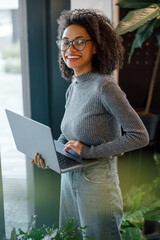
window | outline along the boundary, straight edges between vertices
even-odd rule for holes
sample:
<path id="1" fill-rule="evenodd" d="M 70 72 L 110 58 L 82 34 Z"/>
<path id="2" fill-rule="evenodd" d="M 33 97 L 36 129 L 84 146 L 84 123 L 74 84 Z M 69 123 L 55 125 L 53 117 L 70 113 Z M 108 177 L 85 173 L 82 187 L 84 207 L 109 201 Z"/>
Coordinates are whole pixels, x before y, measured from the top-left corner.
<path id="1" fill-rule="evenodd" d="M 5 113 L 5 108 L 7 108 L 23 115 L 23 95 L 22 86 L 21 63 L 20 50 L 19 27 L 19 11 L 18 0 L 6 0 L 0 3 L 0 117 L 0 138 L 1 148 L 0 152 L 1 156 L 2 174 L 3 189 L 4 205 L 5 225 L 6 231 L 6 236 L 10 238 L 10 233 L 12 229 L 12 226 L 26 230 L 28 225 L 27 192 L 27 184 L 26 163 L 25 156 L 21 153 L 17 151 L 14 143 L 13 139 Z"/>

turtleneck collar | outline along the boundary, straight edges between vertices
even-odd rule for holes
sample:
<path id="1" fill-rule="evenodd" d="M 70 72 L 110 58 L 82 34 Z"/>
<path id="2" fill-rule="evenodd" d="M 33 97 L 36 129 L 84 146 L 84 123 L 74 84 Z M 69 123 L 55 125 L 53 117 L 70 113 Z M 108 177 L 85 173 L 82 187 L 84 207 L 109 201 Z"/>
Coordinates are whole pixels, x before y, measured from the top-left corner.
<path id="1" fill-rule="evenodd" d="M 92 79 L 95 74 L 95 72 L 91 71 L 92 72 L 88 72 L 79 76 L 74 76 L 74 81 L 77 83 L 79 83 L 90 80 L 91 79 Z"/>

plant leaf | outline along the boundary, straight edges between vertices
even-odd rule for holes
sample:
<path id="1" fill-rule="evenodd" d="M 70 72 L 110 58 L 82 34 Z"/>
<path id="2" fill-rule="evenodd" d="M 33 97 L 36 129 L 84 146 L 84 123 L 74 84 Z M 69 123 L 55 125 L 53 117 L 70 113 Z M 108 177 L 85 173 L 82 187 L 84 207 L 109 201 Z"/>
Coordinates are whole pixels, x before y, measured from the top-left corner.
<path id="1" fill-rule="evenodd" d="M 139 228 L 129 227 L 127 228 L 123 231 L 122 236 L 123 240 L 144 240 L 146 239 L 143 235 L 140 229 Z"/>
<path id="2" fill-rule="evenodd" d="M 160 219 L 160 199 L 156 199 L 154 200 L 152 201 L 154 202 L 150 202 L 150 206 L 148 206 L 148 210 L 145 214 L 144 212 L 144 217 L 145 219 L 153 221 L 153 220 L 155 221 L 159 221 Z"/>
<path id="3" fill-rule="evenodd" d="M 141 188 L 136 186 L 132 186 L 130 190 L 126 195 L 124 198 L 124 210 L 128 212 L 128 211 L 133 212 L 139 210 L 141 206 L 142 202 L 142 198 L 145 194 L 145 193 Z"/>
<path id="4" fill-rule="evenodd" d="M 52 233 L 45 236 L 42 240 L 48 240 L 55 239 L 56 235 L 57 235 L 58 229 L 54 229 L 53 231 L 52 229 Z"/>
<path id="5" fill-rule="evenodd" d="M 137 48 L 141 48 L 143 43 L 150 37 L 153 32 L 154 28 L 157 26 L 157 22 L 160 22 L 156 19 L 152 19 L 151 21 L 146 22 L 143 26 L 139 27 L 139 28 L 136 34 L 135 33 L 135 38 L 133 42 L 129 56 L 128 62 L 130 62 L 131 58 L 131 57 L 133 54 L 135 49 Z"/>
<path id="6" fill-rule="evenodd" d="M 146 0 L 119 0 L 117 4 L 119 6 L 123 8 L 143 8 L 148 6 L 152 4 L 159 4 L 160 2 L 159 0 L 148 0 L 150 1 Z"/>
<path id="7" fill-rule="evenodd" d="M 128 212 L 127 214 L 127 211 L 124 215 L 124 219 L 128 221 L 132 225 L 139 228 L 143 228 L 144 224 L 144 220 L 143 213 L 139 210 L 137 211 L 136 211 L 132 213 Z"/>
<path id="8" fill-rule="evenodd" d="M 30 231 L 31 231 L 33 226 L 35 225 L 36 221 L 37 215 L 33 215 L 31 218 L 31 221 L 28 227 L 27 232 L 30 233 Z"/>
<path id="9" fill-rule="evenodd" d="M 125 18 L 120 21 L 116 29 L 117 33 L 120 35 L 122 35 L 128 32 L 131 32 L 135 30 L 146 23 L 147 22 L 159 16 L 160 12 L 160 7 L 157 5 L 150 5 L 149 7 L 132 11 L 129 12 L 125 17 Z"/>

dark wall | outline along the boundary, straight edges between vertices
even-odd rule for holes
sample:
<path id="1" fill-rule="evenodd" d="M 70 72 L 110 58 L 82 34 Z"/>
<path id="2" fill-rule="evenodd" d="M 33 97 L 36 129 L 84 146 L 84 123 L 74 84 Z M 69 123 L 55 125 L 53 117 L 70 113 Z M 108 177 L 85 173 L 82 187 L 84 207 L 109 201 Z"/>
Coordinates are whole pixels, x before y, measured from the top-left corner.
<path id="1" fill-rule="evenodd" d="M 64 5 L 63 0 L 59 1 L 52 1 L 54 0 L 50 1 L 47 7 L 48 19 L 47 37 L 48 43 L 47 54 L 48 52 L 48 68 L 49 90 L 49 106 L 50 126 L 52 127 L 53 131 L 54 138 L 56 139 L 59 137 L 60 131 L 60 125 L 63 115 L 64 111 L 65 99 L 65 93 L 68 87 L 70 82 L 65 81 L 67 80 L 62 79 L 59 68 L 58 59 L 58 53 L 59 51 L 56 44 L 57 36 L 57 29 L 58 25 L 57 23 L 57 19 L 59 16 L 62 9 L 62 8 L 67 9 L 71 8 L 70 7 L 69 5 L 70 1 L 64 1 L 65 3 Z"/>
<path id="2" fill-rule="evenodd" d="M 65 94 L 68 85 L 64 79 L 62 79 L 59 69 L 57 59 L 58 52 L 55 43 L 57 36 L 57 18 L 62 10 L 66 9 L 70 9 L 70 0 L 64 0 L 55 1 L 51 0 L 27 0 L 27 11 L 28 33 L 29 58 L 31 102 L 31 114 L 33 119 L 52 127 L 54 138 L 58 138 L 60 131 L 60 123 L 64 112 Z M 48 225 L 58 225 L 60 184 L 60 175 L 51 170 L 43 170 L 34 166 L 35 203 L 35 214 L 38 215 L 37 222 L 37 226 Z"/>
<path id="3" fill-rule="evenodd" d="M 152 35 L 142 46 L 142 48 L 137 48 L 133 54 L 130 63 L 128 63 L 128 58 L 134 38 L 136 31 L 122 35 L 124 48 L 125 48 L 124 63 L 123 67 L 119 73 L 119 84 L 126 94 L 128 99 L 133 107 L 137 110 L 144 109 L 146 105 L 149 87 L 153 72 L 154 66 L 158 52 L 158 45 L 156 37 L 156 30 Z M 154 112 L 160 113 L 160 77 L 159 79 L 160 73 L 160 62 L 157 73 L 154 90 L 150 110 Z M 160 123 L 155 136 L 154 142 L 158 152 L 160 152 Z M 129 9 L 120 9 L 120 20 L 127 14 L 128 10 Z"/>
<path id="4" fill-rule="evenodd" d="M 126 93 L 127 97 L 133 108 L 144 108 L 146 103 L 148 92 L 150 80 L 151 80 L 154 63 L 157 55 L 158 47 L 155 36 L 152 36 L 148 41 L 144 43 L 142 49 L 136 49 L 131 59 L 130 65 L 128 62 L 128 58 L 131 47 L 134 37 L 136 31 L 122 35 L 124 48 L 125 48 L 124 62 L 124 66 L 119 72 L 119 84 L 123 91 Z M 119 171 L 122 191 L 125 192 L 130 188 L 130 186 L 135 184 L 138 185 L 149 182 L 155 177 L 157 173 L 153 157 L 154 152 L 158 151 L 158 147 L 160 140 L 160 130 L 158 130 L 156 136 L 156 142 L 150 147 L 146 147 L 142 149 L 125 154 L 122 158 L 119 159 Z M 151 109 L 156 110 L 160 112 L 160 78 L 159 80 L 160 72 L 160 65 L 157 74 L 152 103 L 151 105 Z M 128 11 L 127 9 L 120 9 L 120 20 L 124 17 Z"/>
<path id="5" fill-rule="evenodd" d="M 145 107 L 149 85 L 152 75 L 154 65 L 158 51 L 158 46 L 156 38 L 154 33 L 149 39 L 144 43 L 141 49 L 140 48 L 136 49 L 131 59 L 130 65 L 128 62 L 128 58 L 131 47 L 136 31 L 122 35 L 124 48 L 125 48 L 124 63 L 123 69 L 119 73 L 119 83 L 121 87 L 126 93 L 129 100 L 131 104 L 134 108 L 143 108 Z M 160 82 L 159 78 L 160 74 L 160 63 L 159 68 L 157 73 L 156 82 L 154 90 L 153 101 L 152 99 L 151 109 L 155 109 L 160 111 Z M 120 15 L 121 19 L 127 12 L 127 9 L 120 9 Z"/>

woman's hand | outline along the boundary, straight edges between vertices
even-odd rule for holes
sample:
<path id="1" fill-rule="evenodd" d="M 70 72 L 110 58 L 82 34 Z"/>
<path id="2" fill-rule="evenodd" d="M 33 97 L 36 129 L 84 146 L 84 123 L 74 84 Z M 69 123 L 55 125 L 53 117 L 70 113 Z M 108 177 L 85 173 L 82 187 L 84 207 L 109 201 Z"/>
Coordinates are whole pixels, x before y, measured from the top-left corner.
<path id="1" fill-rule="evenodd" d="M 42 160 L 42 156 L 37 153 L 36 152 L 34 159 L 32 160 L 31 161 L 32 164 L 36 164 L 39 168 L 48 169 L 49 167 L 45 165 L 45 163 L 43 159 Z"/>
<path id="2" fill-rule="evenodd" d="M 71 140 L 65 144 L 64 152 L 65 151 L 69 151 L 71 149 L 76 152 L 76 153 L 80 155 L 81 154 L 81 150 L 84 144 L 82 142 L 73 140 Z"/>

